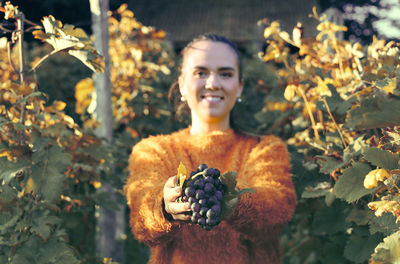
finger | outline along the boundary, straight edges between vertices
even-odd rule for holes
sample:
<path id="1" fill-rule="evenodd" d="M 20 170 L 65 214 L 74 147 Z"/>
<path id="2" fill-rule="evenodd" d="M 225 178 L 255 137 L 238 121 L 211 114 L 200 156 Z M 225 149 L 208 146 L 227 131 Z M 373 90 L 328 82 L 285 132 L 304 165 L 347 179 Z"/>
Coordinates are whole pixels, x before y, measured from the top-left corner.
<path id="1" fill-rule="evenodd" d="M 170 202 L 167 207 L 166 210 L 169 214 L 174 215 L 183 214 L 181 213 L 187 212 L 191 210 L 190 205 L 189 203 L 175 202 Z"/>
<path id="2" fill-rule="evenodd" d="M 176 185 L 177 181 L 177 176 L 175 176 L 177 175 L 173 176 L 167 179 L 165 186 L 168 187 L 172 188 L 176 186 L 177 184 Z"/>
<path id="3" fill-rule="evenodd" d="M 182 187 L 176 186 L 178 187 L 169 188 L 165 188 L 164 193 L 164 199 L 168 202 L 175 202 L 178 197 L 181 196 L 182 191 L 181 188 Z"/>
<path id="4" fill-rule="evenodd" d="M 173 215 L 173 219 L 176 220 L 186 221 L 190 220 L 191 216 L 183 213 L 181 214 L 179 214 Z"/>

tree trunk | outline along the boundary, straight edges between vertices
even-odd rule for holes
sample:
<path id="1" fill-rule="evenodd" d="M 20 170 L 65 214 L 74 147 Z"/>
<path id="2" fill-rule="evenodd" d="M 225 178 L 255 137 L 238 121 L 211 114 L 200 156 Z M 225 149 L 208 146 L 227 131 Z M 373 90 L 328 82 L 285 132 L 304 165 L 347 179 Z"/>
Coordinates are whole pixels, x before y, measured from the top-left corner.
<path id="1" fill-rule="evenodd" d="M 100 125 L 95 131 L 97 136 L 106 140 L 111 144 L 113 140 L 113 115 L 112 110 L 110 70 L 109 41 L 109 29 L 108 20 L 109 0 L 89 0 L 92 17 L 92 28 L 94 36 L 94 45 L 97 51 L 105 57 L 105 65 L 104 72 L 99 74 L 94 74 L 94 82 L 96 90 L 96 118 L 100 121 Z M 123 236 L 125 232 L 124 206 L 122 205 L 115 211 L 107 210 L 99 207 L 96 212 L 96 240 L 98 256 L 102 258 L 111 258 L 115 261 L 122 263 L 124 258 Z M 109 193 L 114 197 L 115 193 L 112 186 L 105 184 L 98 190 L 101 192 L 105 191 Z"/>

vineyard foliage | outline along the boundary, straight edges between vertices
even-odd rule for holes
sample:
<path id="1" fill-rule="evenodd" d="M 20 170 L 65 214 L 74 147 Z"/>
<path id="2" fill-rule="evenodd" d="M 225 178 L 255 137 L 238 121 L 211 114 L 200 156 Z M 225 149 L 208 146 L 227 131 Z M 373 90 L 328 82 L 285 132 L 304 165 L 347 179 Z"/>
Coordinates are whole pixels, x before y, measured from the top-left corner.
<path id="1" fill-rule="evenodd" d="M 75 120 L 64 112 L 68 103 L 50 97 L 39 88 L 44 87 L 52 93 L 56 87 L 49 88 L 41 69 L 46 69 L 57 61 L 52 59 L 61 53 L 73 56 L 94 72 L 101 72 L 104 66 L 103 58 L 93 47 L 90 37 L 81 29 L 63 23 L 50 15 L 43 18 L 41 25 L 30 23 L 24 34 L 32 32 L 34 37 L 42 41 L 43 48 L 37 48 L 27 51 L 26 58 L 32 58 L 24 71 L 24 82 L 21 81 L 21 73 L 17 71 L 20 55 L 15 32 L 12 39 L 2 38 L 0 73 L 1 80 L 0 167 L 0 263 L 111 263 L 113 259 L 99 259 L 96 255 L 95 230 L 96 208 L 117 209 L 115 202 L 126 205 L 122 192 L 122 186 L 125 180 L 128 156 L 131 148 L 139 138 L 162 131 L 167 133 L 178 127 L 177 123 L 170 121 L 175 117 L 166 96 L 173 73 L 174 57 L 165 38 L 165 32 L 144 26 L 134 18 L 133 13 L 124 5 L 110 15 L 110 34 L 111 78 L 113 89 L 113 104 L 115 137 L 112 145 L 93 135 L 93 129 L 98 125 L 95 114 L 96 95 L 92 78 L 86 78 L 77 83 L 75 89 L 75 113 L 81 119 Z M 126 262 L 144 263 L 148 257 L 148 249 L 136 242 L 132 236 L 119 237 L 131 250 L 126 250 Z M 8 2 L 1 10 L 10 21 L 18 22 L 19 9 Z M 113 186 L 120 195 L 116 201 L 107 193 L 98 188 L 105 184 Z M 67 57 L 59 55 L 58 60 Z M 61 84 L 64 90 L 68 85 Z M 37 82 L 39 75 L 41 83 Z"/>
<path id="2" fill-rule="evenodd" d="M 296 213 L 283 238 L 283 245 L 286 249 L 285 262 L 290 263 L 383 263 L 400 263 L 400 81 L 400 71 L 399 44 L 374 38 L 372 43 L 368 46 L 337 39 L 335 32 L 347 30 L 345 27 L 333 24 L 314 10 L 313 17 L 321 22 L 317 28 L 319 33 L 315 38 L 303 39 L 299 33 L 300 27 L 295 28 L 292 35 L 281 30 L 278 21 L 271 22 L 265 29 L 264 36 L 268 45 L 265 51 L 258 55 L 267 63 L 275 63 L 278 68 L 277 72 L 283 89 L 279 100 L 267 100 L 263 111 L 256 113 L 261 124 L 267 122 L 271 116 L 270 110 L 281 112 L 283 122 L 279 133 L 285 132 L 293 155 L 293 174 L 300 200 Z M 290 47 L 297 52 L 290 52 Z"/>
<path id="3" fill-rule="evenodd" d="M 125 3 L 110 16 L 110 47 L 112 96 L 114 119 L 114 130 L 126 128 L 135 136 L 145 136 L 156 133 L 167 133 L 175 129 L 172 112 L 173 108 L 168 102 L 167 96 L 169 86 L 173 80 L 172 70 L 175 65 L 174 55 L 169 44 L 165 39 L 166 35 L 164 31 L 143 25 L 135 19 L 133 12 L 128 9 Z M 76 111 L 85 117 L 84 122 L 86 127 L 91 127 L 95 122 L 94 110 L 95 106 L 93 78 L 87 78 L 80 81 L 75 87 L 77 106 Z"/>
<path id="4" fill-rule="evenodd" d="M 246 60 L 244 77 L 247 77 L 243 103 L 238 105 L 235 117 L 241 125 L 256 133 L 275 133 L 286 139 L 292 155 L 293 178 L 300 202 L 282 237 L 282 245 L 285 263 L 400 263 L 400 73 L 399 44 L 376 39 L 368 46 L 337 39 L 335 33 L 347 29 L 331 23 L 314 11 L 314 19 L 319 19 L 318 34 L 315 38 L 302 39 L 297 27 L 292 35 L 281 30 L 277 20 L 267 25 L 264 32 L 267 48 L 257 59 Z M 110 14 L 110 41 L 111 75 L 115 138 L 112 144 L 97 138 L 92 132 L 97 124 L 95 113 L 96 95 L 92 78 L 85 78 L 75 85 L 75 110 L 78 121 L 65 113 L 70 103 L 52 99 L 40 89 L 37 78 L 45 64 L 53 55 L 61 53 L 69 54 L 95 72 L 101 71 L 104 65 L 101 57 L 93 48 L 90 37 L 82 30 L 62 23 L 50 15 L 43 18 L 42 23 L 26 30 L 25 34 L 32 32 L 34 37 L 42 41 L 46 54 L 32 59 L 26 69 L 23 83 L 18 71 L 19 51 L 14 32 L 9 51 L 6 38 L 0 42 L 0 263 L 112 263 L 111 259 L 98 259 L 95 250 L 95 208 L 99 206 L 110 209 L 116 208 L 115 202 L 126 204 L 121 192 L 127 173 L 127 162 L 130 149 L 138 140 L 151 134 L 168 133 L 182 127 L 174 119 L 174 111 L 166 95 L 176 73 L 177 58 L 166 40 L 166 32 L 140 24 L 125 4 Z M 127 228 L 126 244 L 126 263 L 145 263 L 149 254 L 146 247 L 137 243 Z M 18 9 L 8 3 L 1 10 L 10 21 L 18 20 Z M 107 193 L 99 192 L 99 187 L 109 183 L 121 196 L 115 201 Z M 252 118 L 239 116 L 243 109 L 252 111 Z"/>

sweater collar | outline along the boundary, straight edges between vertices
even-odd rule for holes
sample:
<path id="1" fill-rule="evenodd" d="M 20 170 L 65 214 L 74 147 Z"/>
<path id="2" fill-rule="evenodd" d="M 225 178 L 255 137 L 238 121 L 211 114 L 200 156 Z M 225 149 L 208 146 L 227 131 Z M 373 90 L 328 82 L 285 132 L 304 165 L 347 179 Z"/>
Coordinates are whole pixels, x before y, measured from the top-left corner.
<path id="1" fill-rule="evenodd" d="M 202 134 L 196 134 L 192 135 L 190 132 L 190 126 L 182 131 L 185 135 L 183 138 L 187 139 L 188 143 L 194 147 L 198 147 L 204 149 L 215 148 L 213 147 L 220 146 L 218 147 L 224 146 L 226 147 L 235 143 L 237 136 L 232 128 L 225 130 L 218 130 L 212 131 L 208 133 Z"/>

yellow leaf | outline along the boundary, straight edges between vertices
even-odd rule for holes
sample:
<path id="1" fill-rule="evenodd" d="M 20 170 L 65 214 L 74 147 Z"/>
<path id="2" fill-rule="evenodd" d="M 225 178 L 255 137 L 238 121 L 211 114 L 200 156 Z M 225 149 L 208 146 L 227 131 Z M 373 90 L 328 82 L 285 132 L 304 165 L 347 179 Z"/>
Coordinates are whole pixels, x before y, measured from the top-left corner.
<path id="1" fill-rule="evenodd" d="M 10 19 L 15 18 L 15 13 L 16 15 L 17 11 L 18 6 L 14 6 L 9 2 L 11 1 L 7 1 L 4 7 L 5 11 L 4 19 L 6 20 Z"/>
<path id="2" fill-rule="evenodd" d="M 65 115 L 64 114 L 63 119 L 67 124 L 68 125 L 71 127 L 73 127 L 74 123 L 75 125 L 73 118 L 69 116 Z"/>
<path id="3" fill-rule="evenodd" d="M 376 174 L 377 170 L 372 170 L 365 176 L 364 183 L 364 187 L 367 189 L 371 189 L 378 186 L 378 181 L 376 179 Z"/>
<path id="4" fill-rule="evenodd" d="M 7 46 L 7 41 L 8 43 L 7 37 L 4 37 L 0 38 L 0 49 L 5 49 Z"/>
<path id="5" fill-rule="evenodd" d="M 390 175 L 388 171 L 384 169 L 377 169 L 376 172 L 377 170 L 375 177 L 377 181 L 381 181 L 382 182 L 387 179 L 387 178 L 391 176 Z"/>
<path id="6" fill-rule="evenodd" d="M 29 177 L 26 184 L 26 193 L 30 193 L 34 188 L 34 182 L 32 178 L 33 177 Z"/>
<path id="7" fill-rule="evenodd" d="M 296 93 L 296 85 L 290 84 L 292 85 L 288 85 L 285 90 L 284 95 L 285 99 L 289 101 L 291 101 L 295 95 Z"/>
<path id="8" fill-rule="evenodd" d="M 390 174 L 387 170 L 383 169 L 376 169 L 371 171 L 365 176 L 364 183 L 364 187 L 367 189 L 371 189 L 378 186 L 378 182 L 382 182 L 386 180 L 390 175 Z"/>
<path id="9" fill-rule="evenodd" d="M 102 185 L 103 184 L 99 181 L 93 181 L 92 184 L 96 190 L 97 189 L 100 188 Z"/>
<path id="10" fill-rule="evenodd" d="M 389 79 L 388 84 L 384 87 L 383 88 L 383 89 L 387 94 L 392 93 L 394 93 L 392 92 L 396 89 L 397 83 L 397 79 L 396 77 L 394 78 Z"/>
<path id="11" fill-rule="evenodd" d="M 264 32 L 264 38 L 266 39 L 270 36 L 278 32 L 279 32 L 280 28 L 280 26 L 279 22 L 275 21 L 273 21 L 270 26 L 265 29 Z"/>
<path id="12" fill-rule="evenodd" d="M 83 114 L 92 102 L 92 93 L 94 92 L 95 88 L 94 89 L 93 79 L 89 78 L 85 78 L 77 83 L 75 87 L 76 108 L 76 112 L 79 114 Z"/>
<path id="13" fill-rule="evenodd" d="M 65 109 L 66 105 L 66 103 L 62 101 L 54 101 L 53 106 L 55 109 L 59 111 L 63 111 Z"/>
<path id="14" fill-rule="evenodd" d="M 187 172 L 186 168 L 181 161 L 178 167 L 177 178 L 177 185 L 181 186 L 181 188 L 186 178 L 186 174 Z"/>
<path id="15" fill-rule="evenodd" d="M 368 205 L 369 208 L 374 211 L 376 216 L 379 217 L 383 215 L 383 213 L 391 213 L 397 218 L 399 218 L 400 216 L 400 204 L 396 201 L 386 200 L 382 200 L 380 201 L 370 202 Z"/>
<path id="16" fill-rule="evenodd" d="M 332 84 L 333 82 L 333 80 L 329 78 L 328 78 L 324 80 L 321 79 L 320 76 L 317 75 L 316 77 L 317 79 L 317 85 L 318 83 L 317 91 L 320 96 L 332 96 L 331 92 L 327 84 Z"/>

